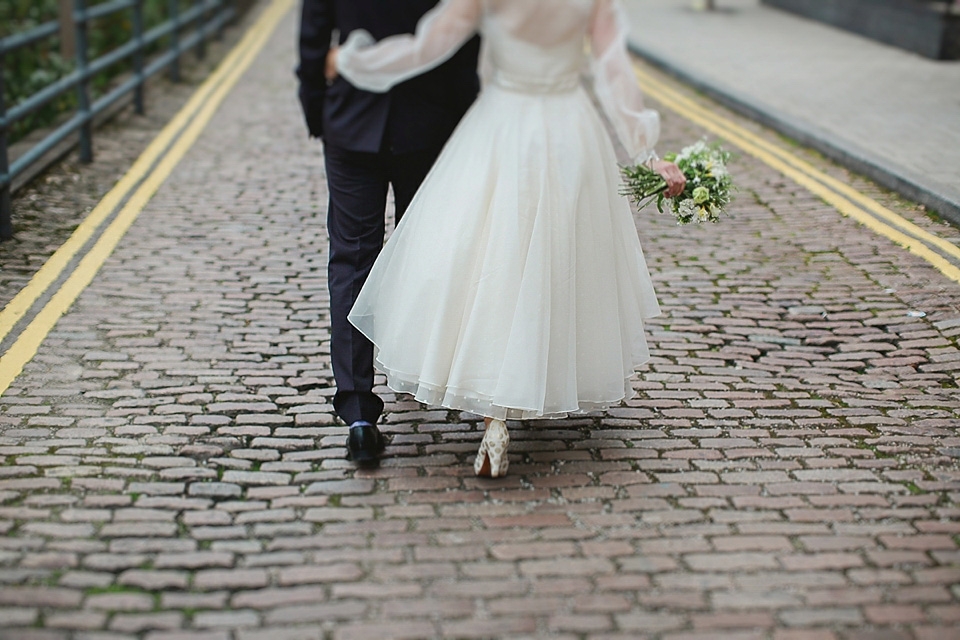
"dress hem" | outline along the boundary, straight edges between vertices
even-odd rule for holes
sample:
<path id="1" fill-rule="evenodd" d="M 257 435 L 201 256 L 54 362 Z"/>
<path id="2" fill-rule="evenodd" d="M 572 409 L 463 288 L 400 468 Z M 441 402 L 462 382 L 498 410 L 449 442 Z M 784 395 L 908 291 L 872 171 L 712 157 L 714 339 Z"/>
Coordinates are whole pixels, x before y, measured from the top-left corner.
<path id="1" fill-rule="evenodd" d="M 557 419 L 599 411 L 618 405 L 624 401 L 636 397 L 637 392 L 630 383 L 633 373 L 624 378 L 624 389 L 622 394 L 615 398 L 592 401 L 578 400 L 576 407 L 546 410 L 529 407 L 506 407 L 494 403 L 492 398 L 476 392 L 423 382 L 416 377 L 388 369 L 380 360 L 376 359 L 376 367 L 387 377 L 387 386 L 393 391 L 412 395 L 417 401 L 430 406 L 438 406 L 454 410 L 466 411 L 484 417 L 503 420 Z M 643 362 L 633 366 L 642 366 Z"/>

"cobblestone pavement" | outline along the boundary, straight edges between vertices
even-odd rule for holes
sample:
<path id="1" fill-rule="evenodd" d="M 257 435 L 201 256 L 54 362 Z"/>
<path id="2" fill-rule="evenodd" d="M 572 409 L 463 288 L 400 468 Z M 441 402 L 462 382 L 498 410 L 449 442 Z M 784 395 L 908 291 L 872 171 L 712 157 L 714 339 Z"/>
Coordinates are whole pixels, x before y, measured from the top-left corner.
<path id="1" fill-rule="evenodd" d="M 734 163 L 741 189 L 733 217 L 711 228 L 681 228 L 648 210 L 636 218 L 665 313 L 648 326 L 654 358 L 636 377 L 637 398 L 604 414 L 543 423 L 511 423 L 514 442 L 509 478 L 476 480 L 470 464 L 482 432 L 476 416 L 428 408 L 388 392 L 384 429 L 392 440 L 381 470 L 357 472 L 344 458 L 344 429 L 333 417 L 326 288 L 325 191 L 319 145 L 307 140 L 295 100 L 292 73 L 296 20 L 291 13 L 203 135 L 0 403 L 0 639 L 197 640 L 444 638 L 607 638 L 832 640 L 960 638 L 960 494 L 959 287 L 915 256 L 864 229 L 749 156 Z M 696 127 L 664 113 L 665 150 L 700 137 Z"/>

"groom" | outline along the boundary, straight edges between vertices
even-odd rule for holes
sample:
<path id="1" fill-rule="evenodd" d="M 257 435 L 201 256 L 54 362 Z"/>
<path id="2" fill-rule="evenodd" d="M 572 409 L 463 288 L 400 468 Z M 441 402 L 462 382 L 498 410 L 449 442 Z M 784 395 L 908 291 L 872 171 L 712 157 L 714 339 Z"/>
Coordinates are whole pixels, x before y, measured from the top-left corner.
<path id="1" fill-rule="evenodd" d="M 382 246 L 388 186 L 393 187 L 396 222 L 401 217 L 444 144 L 478 93 L 479 81 L 476 73 L 479 42 L 475 38 L 441 67 L 395 87 L 386 94 L 375 94 L 359 90 L 340 77 L 328 82 L 324 71 L 334 31 L 342 44 L 352 30 L 365 29 L 377 40 L 400 33 L 413 33 L 419 18 L 439 2 L 435 0 L 303 0 L 299 44 L 299 96 L 311 137 L 322 138 L 329 193 L 327 228 L 330 241 L 328 274 L 331 314 L 331 358 L 337 389 L 333 403 L 338 416 L 350 427 L 347 442 L 348 455 L 358 466 L 376 466 L 385 443 L 377 425 L 384 403 L 373 391 L 373 345 L 347 321 L 347 316 Z"/>

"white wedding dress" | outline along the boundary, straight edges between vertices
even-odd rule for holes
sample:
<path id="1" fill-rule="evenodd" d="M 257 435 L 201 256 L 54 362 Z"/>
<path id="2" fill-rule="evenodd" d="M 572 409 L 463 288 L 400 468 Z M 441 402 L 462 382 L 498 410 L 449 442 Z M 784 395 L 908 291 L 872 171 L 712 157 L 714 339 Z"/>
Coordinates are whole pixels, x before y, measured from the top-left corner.
<path id="1" fill-rule="evenodd" d="M 444 62 L 476 31 L 483 36 L 489 75 L 480 96 L 455 131 L 379 257 L 348 319 L 376 345 L 376 363 L 394 390 L 411 393 L 421 401 L 500 419 L 554 416 L 605 408 L 633 395 L 629 378 L 649 357 L 642 321 L 660 313 L 629 205 L 619 193 L 620 179 L 615 150 L 580 78 L 589 61 L 596 95 L 634 162 L 648 159 L 659 133 L 658 114 L 645 108 L 625 46 L 625 24 L 616 0 L 445 0 L 423 18 L 415 35 L 393 36 L 375 45 L 368 33 L 353 32 L 339 52 L 337 69 L 351 84 L 379 92 Z"/>

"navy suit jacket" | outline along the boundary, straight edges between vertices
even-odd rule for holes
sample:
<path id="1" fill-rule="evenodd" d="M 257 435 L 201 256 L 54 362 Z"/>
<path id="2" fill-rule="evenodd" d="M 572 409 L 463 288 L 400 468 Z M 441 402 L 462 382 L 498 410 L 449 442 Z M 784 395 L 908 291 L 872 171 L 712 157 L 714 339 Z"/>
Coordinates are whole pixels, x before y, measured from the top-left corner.
<path id="1" fill-rule="evenodd" d="M 413 33 L 419 18 L 437 4 L 437 0 L 303 0 L 299 44 L 300 63 L 296 71 L 300 82 L 299 94 L 310 135 L 323 138 L 326 143 L 352 151 L 405 153 L 439 147 L 444 143 L 480 91 L 477 70 L 479 38 L 472 39 L 452 58 L 436 69 L 396 86 L 387 93 L 379 94 L 359 90 L 340 77 L 328 85 L 324 75 L 325 61 L 334 31 L 338 31 L 341 44 L 354 29 L 365 29 L 377 40 L 400 33 Z"/>

